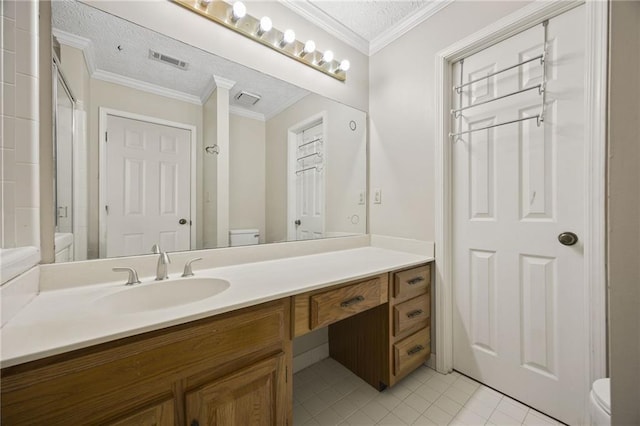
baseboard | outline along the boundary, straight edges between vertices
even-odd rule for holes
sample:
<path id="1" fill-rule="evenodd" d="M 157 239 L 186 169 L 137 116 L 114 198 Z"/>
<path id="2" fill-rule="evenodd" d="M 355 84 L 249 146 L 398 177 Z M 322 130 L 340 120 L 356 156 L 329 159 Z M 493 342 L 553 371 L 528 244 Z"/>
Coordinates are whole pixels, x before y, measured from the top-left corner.
<path id="1" fill-rule="evenodd" d="M 312 365 L 324 359 L 329 357 L 329 345 L 327 342 L 308 351 L 302 353 L 298 355 L 293 358 L 293 370 L 294 374 L 299 371 Z"/>
<path id="2" fill-rule="evenodd" d="M 428 367 L 433 369 L 436 370 L 436 354 L 434 353 L 432 353 L 429 358 L 424 364 Z"/>

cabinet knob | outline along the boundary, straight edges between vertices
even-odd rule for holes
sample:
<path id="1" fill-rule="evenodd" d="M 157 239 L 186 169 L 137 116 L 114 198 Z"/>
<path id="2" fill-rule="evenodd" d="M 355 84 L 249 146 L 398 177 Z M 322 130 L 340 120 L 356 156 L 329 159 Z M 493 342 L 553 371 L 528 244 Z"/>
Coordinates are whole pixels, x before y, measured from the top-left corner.
<path id="1" fill-rule="evenodd" d="M 192 420 L 190 424 L 190 426 L 199 426 L 199 422 L 196 420 Z"/>

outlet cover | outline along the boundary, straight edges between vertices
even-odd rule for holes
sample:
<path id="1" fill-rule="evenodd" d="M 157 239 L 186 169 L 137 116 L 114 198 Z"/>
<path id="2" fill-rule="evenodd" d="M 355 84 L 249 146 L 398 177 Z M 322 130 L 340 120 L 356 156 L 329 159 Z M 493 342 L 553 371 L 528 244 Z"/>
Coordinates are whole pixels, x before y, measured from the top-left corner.
<path id="1" fill-rule="evenodd" d="M 382 202 L 382 200 L 381 189 L 375 189 L 374 194 L 374 204 L 381 204 Z"/>

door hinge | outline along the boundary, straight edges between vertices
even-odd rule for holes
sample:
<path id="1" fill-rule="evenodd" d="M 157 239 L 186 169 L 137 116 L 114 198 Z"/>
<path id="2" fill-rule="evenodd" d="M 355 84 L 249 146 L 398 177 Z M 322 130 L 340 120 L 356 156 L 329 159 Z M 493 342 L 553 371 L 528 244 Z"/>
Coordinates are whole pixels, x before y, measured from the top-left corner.
<path id="1" fill-rule="evenodd" d="M 107 216 L 109 213 L 109 206 L 107 205 L 105 205 L 105 209 Z"/>

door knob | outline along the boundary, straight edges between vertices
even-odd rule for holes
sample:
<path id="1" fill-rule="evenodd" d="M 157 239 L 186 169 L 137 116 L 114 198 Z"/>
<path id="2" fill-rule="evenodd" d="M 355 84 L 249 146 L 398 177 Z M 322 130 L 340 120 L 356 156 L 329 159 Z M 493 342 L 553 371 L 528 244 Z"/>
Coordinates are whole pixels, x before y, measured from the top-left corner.
<path id="1" fill-rule="evenodd" d="M 181 225 L 185 225 L 187 222 L 187 220 L 183 218 L 182 217 L 179 221 L 180 226 Z"/>
<path id="2" fill-rule="evenodd" d="M 564 232 L 558 235 L 558 239 L 560 243 L 567 246 L 571 246 L 577 243 L 578 239 L 578 237 L 575 233 L 571 232 Z"/>
<path id="3" fill-rule="evenodd" d="M 294 224 L 298 226 L 301 225 L 301 220 L 297 219 L 298 220 L 295 220 Z"/>

